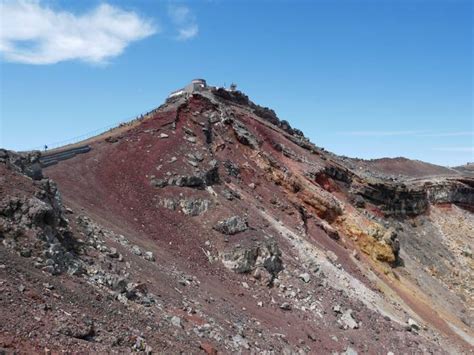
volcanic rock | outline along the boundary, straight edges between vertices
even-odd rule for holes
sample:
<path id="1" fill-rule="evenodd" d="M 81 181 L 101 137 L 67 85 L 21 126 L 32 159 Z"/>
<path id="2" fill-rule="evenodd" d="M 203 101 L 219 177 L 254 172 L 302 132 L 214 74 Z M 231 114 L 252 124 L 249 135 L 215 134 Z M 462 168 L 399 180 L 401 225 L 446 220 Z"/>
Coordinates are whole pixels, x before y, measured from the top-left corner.
<path id="1" fill-rule="evenodd" d="M 248 224 L 246 219 L 239 216 L 233 216 L 221 221 L 220 221 L 213 227 L 215 230 L 227 235 L 233 235 L 242 232 L 246 231 L 248 228 Z"/>
<path id="2" fill-rule="evenodd" d="M 359 328 L 359 325 L 357 321 L 353 318 L 352 311 L 353 310 L 349 309 L 342 313 L 342 314 L 338 321 L 344 329 L 355 329 Z"/>
<path id="3" fill-rule="evenodd" d="M 248 146 L 253 149 L 257 149 L 260 145 L 260 143 L 255 136 L 248 131 L 245 127 L 244 125 L 237 121 L 234 121 L 233 125 L 232 126 L 234 130 L 237 140 L 241 143 Z"/>
<path id="4" fill-rule="evenodd" d="M 283 269 L 283 263 L 281 257 L 281 253 L 278 246 L 275 242 L 270 240 L 262 243 L 254 243 L 247 246 L 238 245 L 230 250 L 225 251 L 222 255 L 222 261 L 225 267 L 238 273 L 248 273 L 255 270 L 254 276 L 258 279 L 266 277 L 268 275 L 270 279 L 265 279 L 267 285 L 271 282 L 276 275 Z"/>

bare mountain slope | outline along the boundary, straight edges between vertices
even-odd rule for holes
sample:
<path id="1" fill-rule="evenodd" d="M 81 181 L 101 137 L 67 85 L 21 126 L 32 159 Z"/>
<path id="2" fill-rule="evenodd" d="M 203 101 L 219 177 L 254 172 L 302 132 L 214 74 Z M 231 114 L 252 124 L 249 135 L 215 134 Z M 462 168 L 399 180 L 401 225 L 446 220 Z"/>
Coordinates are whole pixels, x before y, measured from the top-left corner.
<path id="1" fill-rule="evenodd" d="M 368 160 L 356 159 L 346 159 L 345 161 L 349 163 L 352 168 L 363 174 L 366 173 L 375 175 L 380 178 L 405 179 L 412 179 L 421 178 L 458 176 L 463 174 L 455 168 L 449 168 L 416 160 L 412 160 L 401 157 L 397 158 L 385 158 Z"/>
<path id="2" fill-rule="evenodd" d="M 360 173 L 344 160 L 317 147 L 269 110 L 254 104 L 242 93 L 219 89 L 177 97 L 134 124 L 88 141 L 91 150 L 43 169 L 43 174 L 57 183 L 61 195 L 43 188 L 46 180 L 33 181 L 9 158 L 15 153 L 6 153 L 2 167 L 2 206 L 10 206 L 18 188 L 24 202 L 36 196 L 53 210 L 58 221 L 41 218 L 41 222 L 26 221 L 28 201 L 0 210 L 3 243 L 0 273 L 5 296 L 0 299 L 3 314 L 15 314 L 15 318 L 1 327 L 0 340 L 3 347 L 23 350 L 48 348 L 76 350 L 222 352 L 328 353 L 332 352 L 387 353 L 460 353 L 472 350 L 472 271 L 474 180 L 460 175 L 398 182 Z M 38 244 L 42 234 L 56 234 L 56 238 Z M 67 257 L 54 259 L 56 248 Z M 72 243 L 61 242 L 65 232 Z M 19 231 L 12 233 L 12 226 L 20 226 Z"/>

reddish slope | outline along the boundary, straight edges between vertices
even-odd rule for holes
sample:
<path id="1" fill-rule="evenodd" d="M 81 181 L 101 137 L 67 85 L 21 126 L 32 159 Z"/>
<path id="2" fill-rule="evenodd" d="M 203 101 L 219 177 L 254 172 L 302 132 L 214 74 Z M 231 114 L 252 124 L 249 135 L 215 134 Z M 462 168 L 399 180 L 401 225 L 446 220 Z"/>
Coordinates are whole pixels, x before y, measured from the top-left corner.
<path id="1" fill-rule="evenodd" d="M 385 296 L 377 290 L 388 280 L 377 273 L 391 273 L 386 261 L 394 256 L 386 242 L 369 235 L 370 228 L 386 232 L 375 216 L 367 217 L 364 210 L 353 208 L 349 185 L 327 175 L 327 167 L 344 170 L 338 163 L 305 143 L 296 135 L 292 135 L 254 115 L 248 107 L 195 94 L 187 100 L 168 104 L 138 124 L 116 133 L 115 139 L 91 139 L 91 151 L 45 169 L 45 174 L 57 182 L 66 204 L 78 215 L 86 215 L 105 228 L 125 236 L 131 243 L 156 254 L 156 263 L 148 263 L 109 237 L 103 242 L 125 254 L 131 279 L 146 284 L 150 293 L 158 296 L 160 307 L 137 309 L 144 318 L 135 326 L 154 349 L 194 351 L 210 344 L 222 352 L 274 350 L 317 352 L 345 351 L 348 347 L 371 353 L 441 351 L 455 341 L 460 347 L 466 344 L 450 332 L 442 319 L 425 312 L 435 318 L 425 319 L 429 328 L 419 335 L 406 331 L 403 321 L 417 315 L 396 296 Z M 259 254 L 267 241 L 274 241 L 282 252 L 283 270 L 277 274 L 272 287 L 264 285 L 268 274 L 236 273 L 224 267 L 225 255 L 231 250 L 259 247 Z M 246 217 L 249 229 L 233 235 L 224 235 L 213 228 L 218 222 L 232 216 Z M 200 176 L 212 170 L 217 160 L 219 180 L 212 179 L 199 188 L 176 186 L 179 176 Z M 195 216 L 186 215 L 179 203 L 208 200 L 207 211 Z M 341 325 L 342 312 L 353 309 L 353 317 L 360 323 L 358 329 L 344 329 Z M 440 345 L 432 341 L 439 330 L 451 338 Z M 175 327 L 168 325 L 172 316 L 181 317 L 182 325 Z M 363 179 L 353 176 L 354 183 L 363 184 Z M 201 327 L 207 323 L 212 331 L 202 331 Z M 98 316 L 106 325 L 105 316 L 99 312 Z M 231 201 L 228 190 L 235 191 Z M 340 306 L 341 311 L 334 311 L 333 306 Z M 408 304 L 412 300 L 403 292 Z"/>

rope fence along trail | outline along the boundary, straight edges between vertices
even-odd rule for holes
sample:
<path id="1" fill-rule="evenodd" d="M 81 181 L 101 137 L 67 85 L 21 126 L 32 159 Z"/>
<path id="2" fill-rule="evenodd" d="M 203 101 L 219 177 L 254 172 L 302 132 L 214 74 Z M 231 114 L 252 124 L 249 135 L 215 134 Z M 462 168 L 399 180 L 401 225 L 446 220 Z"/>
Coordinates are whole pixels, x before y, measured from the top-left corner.
<path id="1" fill-rule="evenodd" d="M 88 132 L 65 140 L 48 143 L 43 145 L 30 148 L 29 151 L 34 150 L 48 150 L 53 149 L 67 145 L 74 144 L 76 143 L 106 132 L 110 130 L 118 127 L 122 125 L 126 125 L 131 124 L 139 120 L 146 118 L 157 110 L 157 108 L 153 109 L 145 112 L 144 113 L 127 118 L 106 126 Z"/>

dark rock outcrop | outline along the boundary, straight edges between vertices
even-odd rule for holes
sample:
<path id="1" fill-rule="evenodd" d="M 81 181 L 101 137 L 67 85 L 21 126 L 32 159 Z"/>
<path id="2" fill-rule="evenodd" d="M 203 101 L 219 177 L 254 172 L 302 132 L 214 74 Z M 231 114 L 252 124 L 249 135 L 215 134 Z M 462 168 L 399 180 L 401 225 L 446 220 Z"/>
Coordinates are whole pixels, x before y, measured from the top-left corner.
<path id="1" fill-rule="evenodd" d="M 338 181 L 340 181 L 349 184 L 352 182 L 352 176 L 353 174 L 348 170 L 344 168 L 336 166 L 329 166 L 324 169 L 325 174 Z"/>
<path id="2" fill-rule="evenodd" d="M 267 107 L 261 106 L 256 104 L 249 99 L 247 95 L 239 91 L 228 91 L 222 88 L 217 88 L 219 89 L 213 90 L 214 95 L 219 98 L 241 105 L 244 105 L 250 107 L 255 115 L 272 124 L 280 128 L 291 136 L 304 137 L 302 130 L 292 128 L 289 122 L 285 120 L 280 120 L 274 110 Z"/>
<path id="3" fill-rule="evenodd" d="M 82 270 L 82 263 L 79 259 L 80 245 L 73 235 L 68 221 L 65 217 L 60 195 L 54 182 L 48 179 L 31 182 L 29 187 L 23 191 L 10 191 L 0 196 L 0 239 L 5 246 L 16 251 L 23 256 L 32 259 L 35 266 L 53 274 L 59 274 L 66 271 L 72 274 L 80 274 Z M 18 155 L 12 152 L 8 152 L 8 159 L 0 163 L 5 165 L 11 171 L 9 179 L 21 181 L 25 179 L 21 174 L 29 175 L 28 164 L 36 159 L 37 155 L 32 159 L 26 155 Z M 22 186 L 28 186 L 24 181 Z"/>
<path id="4" fill-rule="evenodd" d="M 374 183 L 370 183 L 361 187 L 358 193 L 372 202 L 380 206 L 386 215 L 407 216 L 413 216 L 421 214 L 427 211 L 430 204 L 453 203 L 470 210 L 474 209 L 474 189 L 470 184 L 471 180 L 455 179 L 446 179 L 433 182 L 421 182 L 408 184 L 383 182 Z"/>
<path id="5" fill-rule="evenodd" d="M 220 221 L 213 227 L 215 230 L 227 235 L 233 235 L 247 230 L 248 229 L 248 225 L 247 220 L 239 216 L 234 216 L 227 219 Z"/>
<path id="6" fill-rule="evenodd" d="M 453 203 L 467 208 L 474 209 L 474 179 L 469 179 L 450 179 L 437 183 L 426 183 L 424 187 L 428 199 L 430 203 Z"/>
<path id="7" fill-rule="evenodd" d="M 218 166 L 217 162 L 214 162 L 209 170 L 195 175 L 180 175 L 174 176 L 168 179 L 159 179 L 153 178 L 150 182 L 151 185 L 158 188 L 163 188 L 167 186 L 174 186 L 194 188 L 199 189 L 203 189 L 207 186 L 211 186 L 219 183 L 220 179 L 219 177 Z"/>
<path id="8" fill-rule="evenodd" d="M 417 215 L 425 212 L 429 206 L 425 191 L 417 189 L 410 188 L 405 185 L 401 184 L 376 183 L 372 184 L 369 183 L 367 186 L 362 187 L 362 189 L 359 193 L 377 205 L 381 205 L 383 212 L 387 215 L 397 215 L 401 216 L 405 215 L 410 216 Z"/>
<path id="9" fill-rule="evenodd" d="M 260 145 L 261 144 L 259 140 L 251 133 L 246 129 L 244 125 L 237 121 L 234 121 L 232 126 L 236 137 L 239 142 L 252 148 L 253 149 L 257 149 Z"/>
<path id="10" fill-rule="evenodd" d="M 9 151 L 4 149 L 0 149 L 0 163 L 4 163 L 10 168 L 31 178 L 34 180 L 41 180 L 43 177 L 40 161 L 41 155 L 41 151 L 35 151 L 20 153 Z"/>

